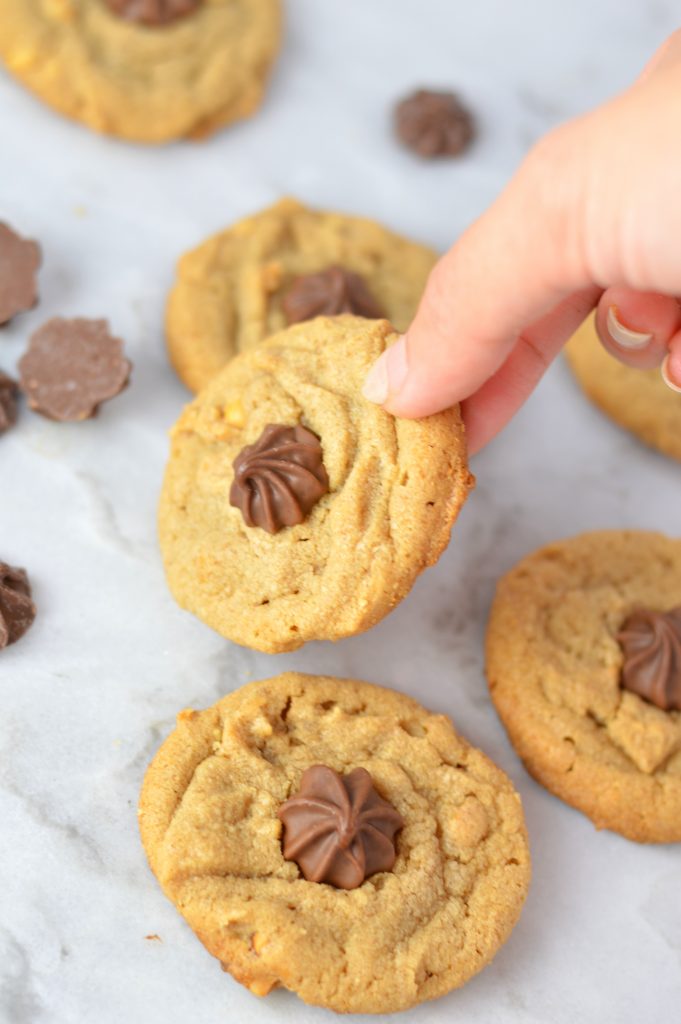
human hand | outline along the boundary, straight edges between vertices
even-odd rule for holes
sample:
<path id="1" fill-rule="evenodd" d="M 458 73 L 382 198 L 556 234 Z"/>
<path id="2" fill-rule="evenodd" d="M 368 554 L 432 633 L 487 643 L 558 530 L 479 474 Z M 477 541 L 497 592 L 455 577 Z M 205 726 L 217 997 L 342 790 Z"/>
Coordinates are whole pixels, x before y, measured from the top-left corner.
<path id="1" fill-rule="evenodd" d="M 598 336 L 615 357 L 640 369 L 660 365 L 667 384 L 681 391 L 681 307 L 675 296 L 681 295 L 681 30 L 670 37 L 631 88 L 605 105 L 552 131 L 533 148 L 504 192 L 435 265 L 409 332 L 379 358 L 366 379 L 364 395 L 400 417 L 428 416 L 461 400 L 472 454 L 492 439 L 522 405 L 565 342 L 595 305 Z"/>

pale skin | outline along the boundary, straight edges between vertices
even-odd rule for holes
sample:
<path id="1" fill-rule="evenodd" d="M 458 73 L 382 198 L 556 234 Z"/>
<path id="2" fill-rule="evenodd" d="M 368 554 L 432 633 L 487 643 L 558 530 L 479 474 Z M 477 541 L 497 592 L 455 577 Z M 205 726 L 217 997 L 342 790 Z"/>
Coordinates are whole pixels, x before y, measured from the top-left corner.
<path id="1" fill-rule="evenodd" d="M 461 402 L 472 454 L 481 449 L 500 431 L 522 405 L 575 329 L 594 307 L 600 340 L 617 359 L 639 368 L 659 367 L 668 386 L 681 391 L 681 224 L 681 29 L 666 41 L 631 88 L 599 108 L 552 131 L 534 147 L 502 194 L 435 265 L 410 330 L 371 368 L 364 395 L 399 416 L 420 418 Z"/>

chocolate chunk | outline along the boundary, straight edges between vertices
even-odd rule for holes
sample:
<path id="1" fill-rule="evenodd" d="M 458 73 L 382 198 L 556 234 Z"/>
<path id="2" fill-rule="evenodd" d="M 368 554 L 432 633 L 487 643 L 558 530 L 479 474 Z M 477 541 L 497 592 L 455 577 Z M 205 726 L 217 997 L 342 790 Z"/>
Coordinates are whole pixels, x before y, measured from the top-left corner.
<path id="1" fill-rule="evenodd" d="M 621 678 L 622 686 L 665 711 L 681 710 L 681 605 L 666 614 L 647 609 L 638 609 L 627 618 L 617 636 L 624 655 Z"/>
<path id="2" fill-rule="evenodd" d="M 272 534 L 287 526 L 292 526 L 302 522 L 317 502 L 329 489 L 329 481 L 322 459 L 322 447 L 316 435 L 303 426 L 267 425 L 256 443 L 244 448 L 233 462 L 235 476 L 230 491 L 230 503 L 241 510 L 244 520 L 249 527 L 259 527 Z"/>
<path id="3" fill-rule="evenodd" d="M 0 371 L 0 435 L 16 423 L 18 410 L 17 408 L 18 388 L 16 383 L 11 377 Z"/>
<path id="4" fill-rule="evenodd" d="M 371 775 L 364 768 L 358 768 L 344 776 L 324 765 L 316 765 L 304 771 L 298 793 L 279 807 L 278 816 L 284 822 L 283 853 L 285 859 L 295 861 L 306 879 L 313 882 L 326 882 L 341 889 L 355 889 L 374 873 L 392 870 L 396 859 L 394 835 L 405 823 L 393 806 L 376 792 Z"/>
<path id="5" fill-rule="evenodd" d="M 467 149 L 474 136 L 474 124 L 472 116 L 453 92 L 441 92 L 421 89 L 397 104 L 395 115 L 395 127 L 398 136 L 405 145 L 421 156 L 428 158 L 439 156 L 458 156 Z"/>
<path id="6" fill-rule="evenodd" d="M 32 308 L 37 303 L 37 285 L 36 274 L 41 262 L 41 252 L 37 243 L 20 237 L 6 224 L 0 222 L 0 325 L 7 323 L 17 314 Z"/>
<path id="7" fill-rule="evenodd" d="M 201 4 L 203 0 L 106 0 L 107 5 L 112 12 L 125 20 L 151 27 L 166 25 L 178 19 L 193 13 Z"/>
<path id="8" fill-rule="evenodd" d="M 36 609 L 31 597 L 31 588 L 25 570 L 13 567 L 0 560 L 0 650 L 20 639 L 33 623 L 36 615 Z"/>
<path id="9" fill-rule="evenodd" d="M 128 383 L 132 365 L 123 357 L 123 342 L 109 334 L 107 320 L 98 320 L 53 318 L 32 335 L 28 349 L 19 362 L 20 384 L 32 409 L 56 421 L 79 421 L 93 416 L 101 403 L 115 397 Z"/>
<path id="10" fill-rule="evenodd" d="M 293 283 L 282 299 L 282 309 L 289 324 L 305 321 L 320 315 L 332 316 L 344 313 L 349 313 L 371 319 L 381 319 L 386 315 L 370 292 L 363 278 L 359 275 L 339 266 L 332 266 L 323 271 L 298 277 Z"/>

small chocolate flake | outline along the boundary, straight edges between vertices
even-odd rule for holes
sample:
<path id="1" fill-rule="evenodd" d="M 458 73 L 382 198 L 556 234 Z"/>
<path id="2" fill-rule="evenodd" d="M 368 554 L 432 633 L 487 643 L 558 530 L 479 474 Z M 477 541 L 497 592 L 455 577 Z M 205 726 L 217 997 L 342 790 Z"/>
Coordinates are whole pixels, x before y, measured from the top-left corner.
<path id="1" fill-rule="evenodd" d="M 6 224 L 0 222 L 0 325 L 7 323 L 17 314 L 32 308 L 37 303 L 37 284 L 36 275 L 41 262 L 41 252 L 37 243 L 20 237 Z"/>
<path id="2" fill-rule="evenodd" d="M 17 402 L 19 391 L 18 386 L 12 378 L 0 371 L 0 434 L 2 434 L 12 427 L 16 422 L 18 413 Z"/>
<path id="3" fill-rule="evenodd" d="M 110 335 L 106 320 L 98 320 L 53 318 L 33 334 L 26 352 L 19 362 L 20 386 L 27 397 L 31 408 L 49 418 L 59 421 L 80 421 L 95 415 L 99 405 L 119 394 L 127 384 L 132 366 L 123 354 L 123 341 Z"/>
<path id="4" fill-rule="evenodd" d="M 0 561 L 0 650 L 17 641 L 25 634 L 32 624 L 36 615 L 36 609 L 31 597 L 31 589 L 27 574 L 24 569 L 13 567 L 6 563 Z"/>
<path id="5" fill-rule="evenodd" d="M 372 319 L 380 319 L 386 315 L 369 290 L 363 278 L 359 275 L 340 266 L 332 266 L 324 270 L 296 278 L 282 300 L 282 309 L 289 324 L 305 321 L 321 315 L 331 316 L 348 313 Z"/>
<path id="6" fill-rule="evenodd" d="M 466 150 L 474 137 L 474 122 L 471 114 L 454 93 L 421 89 L 400 102 L 395 109 L 395 127 L 398 136 L 405 145 L 422 157 L 429 158 L 440 156 L 458 156 Z"/>
<path id="7" fill-rule="evenodd" d="M 125 20 L 150 27 L 167 25 L 194 12 L 201 4 L 203 0 L 106 0 L 107 5 L 114 14 Z"/>

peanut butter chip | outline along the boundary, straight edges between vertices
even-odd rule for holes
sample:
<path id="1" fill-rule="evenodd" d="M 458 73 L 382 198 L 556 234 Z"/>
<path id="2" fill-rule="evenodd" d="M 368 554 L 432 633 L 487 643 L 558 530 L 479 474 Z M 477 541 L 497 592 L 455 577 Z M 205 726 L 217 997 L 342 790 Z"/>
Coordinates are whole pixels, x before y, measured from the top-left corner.
<path id="1" fill-rule="evenodd" d="M 19 362 L 20 385 L 27 397 L 31 408 L 49 418 L 59 421 L 79 421 L 93 416 L 101 403 L 115 397 L 127 384 L 132 366 L 124 356 L 122 341 L 110 335 L 106 320 L 98 320 L 54 318 L 41 327 L 32 337 L 27 351 Z"/>

